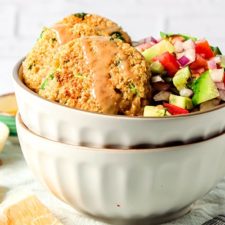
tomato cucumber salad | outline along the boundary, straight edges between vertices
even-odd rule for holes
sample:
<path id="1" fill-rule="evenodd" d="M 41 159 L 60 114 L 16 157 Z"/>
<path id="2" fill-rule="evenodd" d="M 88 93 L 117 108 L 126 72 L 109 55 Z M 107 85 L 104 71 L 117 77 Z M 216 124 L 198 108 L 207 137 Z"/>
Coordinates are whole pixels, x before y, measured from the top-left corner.
<path id="1" fill-rule="evenodd" d="M 206 39 L 199 39 L 187 35 L 179 34 L 168 34 L 161 32 L 160 34 L 161 38 L 158 40 L 152 37 L 146 38 L 140 41 L 136 47 L 150 64 L 150 69 L 152 74 L 151 81 L 152 86 L 153 100 L 149 106 L 145 106 L 144 111 L 144 116 L 149 117 L 153 116 L 160 117 L 175 115 L 187 114 L 198 111 L 203 111 L 208 110 L 224 102 L 225 100 L 225 58 L 223 57 L 219 48 L 211 46 Z"/>

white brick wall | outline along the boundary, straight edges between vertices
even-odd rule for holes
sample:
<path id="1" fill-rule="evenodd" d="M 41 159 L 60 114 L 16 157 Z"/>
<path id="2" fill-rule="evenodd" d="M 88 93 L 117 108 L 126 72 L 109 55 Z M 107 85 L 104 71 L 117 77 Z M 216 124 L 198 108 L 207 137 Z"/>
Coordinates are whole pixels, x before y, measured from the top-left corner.
<path id="1" fill-rule="evenodd" d="M 218 44 L 225 53 L 225 0 L 0 0 L 0 94 L 9 91 L 13 90 L 10 76 L 13 66 L 18 59 L 25 55 L 27 51 L 31 48 L 43 27 L 51 24 L 64 16 L 74 12 L 91 12 L 106 16 L 116 21 L 127 30 L 134 40 L 151 34 L 157 36 L 160 30 L 164 31 L 179 32 L 187 33 L 201 37 L 206 37 L 210 40 L 212 44 Z"/>

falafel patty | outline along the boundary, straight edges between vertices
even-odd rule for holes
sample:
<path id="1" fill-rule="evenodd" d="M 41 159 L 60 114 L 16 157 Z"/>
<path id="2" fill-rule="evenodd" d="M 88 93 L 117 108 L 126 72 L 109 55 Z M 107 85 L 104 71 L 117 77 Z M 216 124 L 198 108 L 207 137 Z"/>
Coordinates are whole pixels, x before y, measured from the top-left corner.
<path id="1" fill-rule="evenodd" d="M 50 28 L 44 28 L 39 38 L 31 51 L 27 56 L 23 64 L 23 75 L 24 83 L 31 89 L 37 93 L 44 78 L 49 73 L 53 57 L 56 53 L 57 49 L 62 45 L 74 39 L 84 36 L 110 36 L 113 38 L 117 38 L 129 43 L 131 42 L 130 37 L 115 23 L 110 20 L 103 17 L 97 15 L 81 13 L 77 13 L 69 16 L 60 21 L 54 25 Z"/>
<path id="2" fill-rule="evenodd" d="M 141 54 L 132 46 L 117 39 L 111 39 L 107 37 L 94 36 L 75 39 L 60 47 L 55 56 L 53 66 L 49 74 L 42 83 L 39 90 L 39 95 L 50 100 L 55 101 L 67 106 L 89 111 L 107 114 L 118 114 L 134 116 L 142 115 L 143 107 L 147 104 L 150 97 L 150 87 L 149 83 L 150 75 L 148 65 Z"/>

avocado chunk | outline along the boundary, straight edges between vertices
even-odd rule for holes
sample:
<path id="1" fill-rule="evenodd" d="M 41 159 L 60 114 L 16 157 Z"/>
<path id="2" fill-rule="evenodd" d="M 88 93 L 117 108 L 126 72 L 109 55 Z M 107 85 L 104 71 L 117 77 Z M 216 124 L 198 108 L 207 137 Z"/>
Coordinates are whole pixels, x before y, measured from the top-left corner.
<path id="1" fill-rule="evenodd" d="M 170 93 L 169 102 L 169 103 L 177 106 L 184 109 L 188 109 L 189 110 L 193 108 L 192 100 L 190 98 L 186 97 L 179 96 L 171 94 Z"/>
<path id="2" fill-rule="evenodd" d="M 144 117 L 162 117 L 166 115 L 166 109 L 164 108 L 159 108 L 155 106 L 145 106 L 144 109 Z"/>
<path id="3" fill-rule="evenodd" d="M 162 74 L 164 70 L 164 68 L 162 64 L 158 61 L 156 61 L 152 63 L 151 62 L 150 69 L 153 74 Z"/>
<path id="4" fill-rule="evenodd" d="M 219 95 L 218 89 L 217 88 L 215 84 L 211 78 L 210 73 L 209 71 L 206 71 L 197 79 L 193 85 L 193 89 L 194 95 L 192 99 L 193 104 L 196 105 L 200 104 L 207 101 L 218 97 Z"/>
<path id="5" fill-rule="evenodd" d="M 146 61 L 150 62 L 153 58 L 162 54 L 166 52 L 173 53 L 174 51 L 174 46 L 167 40 L 163 40 L 158 43 L 147 49 L 143 52 L 142 53 L 144 57 L 146 60 Z"/>
<path id="6" fill-rule="evenodd" d="M 187 83 L 188 79 L 192 76 L 191 75 L 188 65 L 187 67 L 185 67 L 177 71 L 177 72 L 173 78 L 173 83 L 175 87 L 176 87 L 178 91 L 180 91 L 185 88 L 186 88 Z"/>

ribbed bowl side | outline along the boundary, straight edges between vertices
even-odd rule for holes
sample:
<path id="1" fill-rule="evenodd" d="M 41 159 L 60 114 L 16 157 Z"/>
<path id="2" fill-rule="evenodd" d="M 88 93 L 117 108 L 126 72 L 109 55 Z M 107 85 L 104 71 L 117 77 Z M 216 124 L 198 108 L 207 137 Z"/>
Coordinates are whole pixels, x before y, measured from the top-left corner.
<path id="1" fill-rule="evenodd" d="M 75 208 L 86 213 L 103 218 L 114 219 L 138 219 L 157 216 L 178 211 L 192 203 L 207 193 L 225 174 L 225 167 L 224 163 L 225 159 L 225 139 L 224 135 L 205 142 L 173 148 L 168 148 L 160 150 L 145 150 L 129 151 L 105 150 L 82 149 L 79 147 L 63 145 L 33 136 L 24 135 L 23 132 L 19 132 L 20 143 L 27 162 L 30 167 L 42 183 L 55 195 Z"/>
<path id="2" fill-rule="evenodd" d="M 35 96 L 33 99 L 30 99 L 28 94 L 24 91 L 17 90 L 16 93 L 20 112 L 23 120 L 27 127 L 34 132 L 49 139 L 63 142 L 69 144 L 79 145 L 84 144 L 91 146 L 107 146 L 111 145 L 116 146 L 121 146 L 124 148 L 137 145 L 144 144 L 158 145 L 174 141 L 181 141 L 186 143 L 198 138 L 205 139 L 220 133 L 225 130 L 225 122 L 224 117 L 225 111 L 225 107 L 209 113 L 183 118 L 170 119 L 152 120 L 141 119 L 137 120 L 132 118 L 128 119 L 122 119 L 118 117 L 114 118 L 90 113 L 84 113 L 78 110 L 70 110 L 67 108 L 54 104 Z"/>

